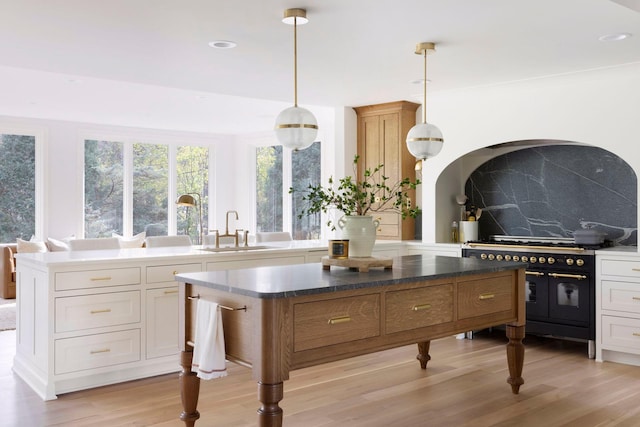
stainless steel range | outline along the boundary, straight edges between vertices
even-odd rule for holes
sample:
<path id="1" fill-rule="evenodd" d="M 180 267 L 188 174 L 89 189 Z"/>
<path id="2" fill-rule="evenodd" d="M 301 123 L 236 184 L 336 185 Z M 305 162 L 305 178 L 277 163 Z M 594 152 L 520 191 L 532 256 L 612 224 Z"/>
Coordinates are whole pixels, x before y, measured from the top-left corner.
<path id="1" fill-rule="evenodd" d="M 527 299 L 526 300 L 527 320 L 526 333 L 530 334 L 584 340 L 588 343 L 588 354 L 590 358 L 595 358 L 595 250 L 607 244 L 588 246 L 576 244 L 574 238 L 549 238 L 525 236 L 491 236 L 488 241 L 472 241 L 465 244 L 462 251 L 463 256 L 477 258 L 490 261 L 518 261 L 528 263 L 526 274 Z"/>

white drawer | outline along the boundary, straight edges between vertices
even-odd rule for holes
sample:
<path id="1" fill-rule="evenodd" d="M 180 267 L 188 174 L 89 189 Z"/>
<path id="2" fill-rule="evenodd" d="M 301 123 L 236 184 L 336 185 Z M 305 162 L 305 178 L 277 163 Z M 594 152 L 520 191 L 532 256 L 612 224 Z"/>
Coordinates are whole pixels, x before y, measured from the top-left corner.
<path id="1" fill-rule="evenodd" d="M 627 318 L 603 315 L 601 324 L 602 332 L 602 343 L 603 347 L 615 350 L 640 353 L 640 320 Z"/>
<path id="2" fill-rule="evenodd" d="M 131 291 L 103 294 L 59 298 L 55 298 L 55 326 L 56 332 L 64 332 L 109 326 L 128 324 L 140 322 L 141 316 L 140 291 Z"/>
<path id="3" fill-rule="evenodd" d="M 640 279 L 640 261 L 630 260 L 621 260 L 603 259 L 601 263 L 601 275 L 606 276 L 618 276 L 638 278 Z"/>
<path id="4" fill-rule="evenodd" d="M 175 282 L 174 276 L 177 274 L 194 272 L 198 272 L 202 271 L 202 265 L 199 263 L 192 263 L 188 264 L 153 266 L 147 267 L 146 271 L 147 275 L 147 283 Z"/>
<path id="5" fill-rule="evenodd" d="M 141 272 L 139 267 L 134 267 L 130 268 L 122 268 L 68 272 L 55 273 L 55 290 L 59 291 L 66 290 L 93 288 L 112 286 L 132 285 L 140 283 Z"/>
<path id="6" fill-rule="evenodd" d="M 61 374 L 121 364 L 140 360 L 140 329 L 132 329 L 132 330 L 55 340 L 55 374 Z"/>
<path id="7" fill-rule="evenodd" d="M 625 312 L 640 315 L 640 284 L 636 283 L 602 280 L 601 293 L 601 305 L 603 310 L 611 310 Z"/>

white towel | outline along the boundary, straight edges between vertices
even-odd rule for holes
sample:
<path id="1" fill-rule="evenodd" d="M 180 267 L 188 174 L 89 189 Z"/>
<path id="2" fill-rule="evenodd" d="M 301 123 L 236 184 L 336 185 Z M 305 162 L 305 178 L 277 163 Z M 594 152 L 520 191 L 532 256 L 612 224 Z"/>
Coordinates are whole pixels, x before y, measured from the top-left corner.
<path id="1" fill-rule="evenodd" d="M 224 336 L 221 312 L 217 303 L 199 298 L 197 306 L 192 371 L 197 373 L 198 378 L 207 380 L 227 376 L 225 361 L 225 351 Z"/>

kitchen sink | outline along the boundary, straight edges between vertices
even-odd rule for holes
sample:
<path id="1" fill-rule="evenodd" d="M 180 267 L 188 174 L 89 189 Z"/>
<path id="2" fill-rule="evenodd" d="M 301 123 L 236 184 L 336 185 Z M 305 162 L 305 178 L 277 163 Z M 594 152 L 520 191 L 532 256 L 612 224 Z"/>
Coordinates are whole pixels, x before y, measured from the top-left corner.
<path id="1" fill-rule="evenodd" d="M 200 250 L 211 252 L 239 252 L 255 250 L 275 248 L 272 246 L 257 245 L 255 246 L 242 246 L 234 247 L 236 246 L 224 247 L 218 247 L 220 248 L 210 247 L 200 248 Z"/>

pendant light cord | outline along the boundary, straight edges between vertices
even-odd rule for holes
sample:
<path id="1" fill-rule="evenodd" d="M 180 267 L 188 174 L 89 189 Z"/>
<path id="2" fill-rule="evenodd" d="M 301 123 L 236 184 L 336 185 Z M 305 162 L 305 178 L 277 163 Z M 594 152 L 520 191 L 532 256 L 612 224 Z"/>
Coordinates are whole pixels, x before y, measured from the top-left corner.
<path id="1" fill-rule="evenodd" d="M 423 109 L 422 113 L 423 117 L 423 123 L 425 124 L 427 123 L 426 118 L 426 111 L 427 89 L 427 49 L 424 49 L 424 73 L 423 94 Z"/>
<path id="2" fill-rule="evenodd" d="M 294 16 L 294 106 L 298 108 L 297 97 L 297 17 Z"/>

